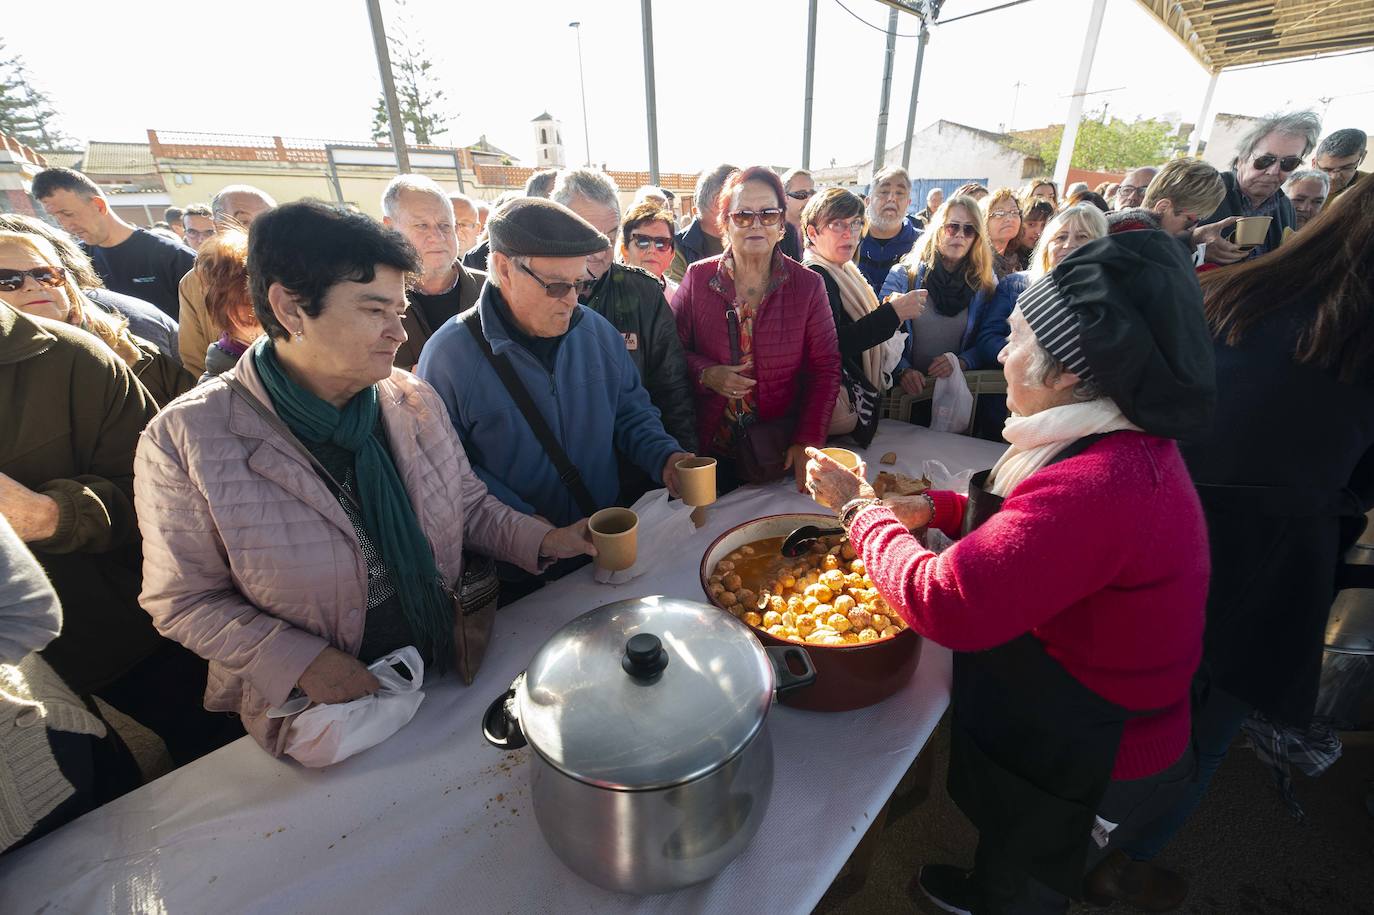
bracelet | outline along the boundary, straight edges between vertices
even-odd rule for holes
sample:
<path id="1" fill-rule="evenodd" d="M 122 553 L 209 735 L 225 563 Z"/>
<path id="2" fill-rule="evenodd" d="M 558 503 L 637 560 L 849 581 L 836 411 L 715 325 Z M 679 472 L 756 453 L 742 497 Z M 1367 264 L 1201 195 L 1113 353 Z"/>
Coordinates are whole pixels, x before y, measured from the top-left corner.
<path id="1" fill-rule="evenodd" d="M 933 524 L 936 516 L 936 504 L 928 491 L 920 494 L 925 500 L 930 510 L 930 518 L 927 523 L 927 527 Z"/>
<path id="2" fill-rule="evenodd" d="M 868 508 L 881 502 L 879 498 L 870 498 L 861 497 L 850 500 L 842 507 L 838 516 L 841 526 L 848 530 L 859 513 Z"/>

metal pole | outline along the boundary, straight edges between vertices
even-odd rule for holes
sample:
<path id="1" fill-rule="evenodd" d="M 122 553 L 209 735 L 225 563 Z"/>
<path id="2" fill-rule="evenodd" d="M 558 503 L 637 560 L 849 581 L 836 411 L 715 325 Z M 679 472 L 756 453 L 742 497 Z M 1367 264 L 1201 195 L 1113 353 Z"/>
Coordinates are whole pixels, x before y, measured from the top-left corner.
<path id="1" fill-rule="evenodd" d="M 1106 0 L 1094 0 L 1084 41 L 1082 54 L 1062 138 L 1054 175 L 1055 180 L 1060 188 L 1064 188 L 1071 162 L 1096 48 L 1105 11 Z"/>
<path id="2" fill-rule="evenodd" d="M 875 150 L 872 169 L 874 173 L 881 169 L 884 163 L 887 125 L 896 40 L 898 13 L 893 7 L 889 13 L 889 18 L 887 31 L 885 59 L 875 145 Z"/>
<path id="3" fill-rule="evenodd" d="M 398 104 L 380 5 L 380 0 L 366 0 L 379 70 L 387 109 L 393 148 L 397 162 L 398 174 L 405 174 L 410 172 L 408 153 L 405 141 L 404 129 Z"/>
<path id="4" fill-rule="evenodd" d="M 804 108 L 803 143 L 801 161 L 803 169 L 810 170 L 810 161 L 813 106 L 817 11 L 818 0 L 809 0 Z"/>
<path id="5" fill-rule="evenodd" d="M 585 166 L 591 167 L 591 160 L 589 148 L 589 138 L 584 74 L 582 52 L 580 40 L 580 21 L 569 22 L 569 26 L 575 30 L 577 37 L 577 42 L 579 69 L 579 79 L 581 90 L 582 110 L 584 125 L 584 141 L 586 156 Z"/>
<path id="6" fill-rule="evenodd" d="M 904 143 L 902 159 L 902 169 L 909 169 L 916 128 L 916 117 L 922 73 L 924 51 L 930 34 L 923 18 L 919 35 L 913 82 L 908 113 L 908 126 L 907 135 Z"/>
<path id="7" fill-rule="evenodd" d="M 1217 70 L 1211 73 L 1199 116 L 1194 128 L 1189 146 L 1188 155 L 1194 157 L 1197 153 L 1202 137 L 1202 133 L 1206 119 L 1209 115 L 1214 94 L 1221 70 Z"/>
<path id="8" fill-rule="evenodd" d="M 656 96 L 652 16 L 652 0 L 641 0 L 643 34 L 646 104 L 648 131 L 650 180 L 655 185 L 660 184 L 656 111 Z"/>

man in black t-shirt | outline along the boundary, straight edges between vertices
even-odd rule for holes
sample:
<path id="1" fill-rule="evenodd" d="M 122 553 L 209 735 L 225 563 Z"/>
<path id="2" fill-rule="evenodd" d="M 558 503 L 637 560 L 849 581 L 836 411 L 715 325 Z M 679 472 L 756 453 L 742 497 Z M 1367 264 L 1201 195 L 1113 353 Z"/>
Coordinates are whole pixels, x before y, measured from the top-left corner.
<path id="1" fill-rule="evenodd" d="M 396 353 L 394 365 L 413 371 L 425 343 L 443 324 L 475 303 L 485 278 L 485 273 L 465 268 L 458 258 L 459 246 L 454 209 L 448 193 L 433 180 L 421 175 L 405 174 L 392 179 L 382 197 L 383 223 L 399 231 L 414 246 L 420 257 L 421 271 L 406 291 L 409 304 L 403 323 L 408 339 Z"/>
<path id="2" fill-rule="evenodd" d="M 31 192 L 66 231 L 80 239 L 108 289 L 151 302 L 175 320 L 179 316 L 178 283 L 193 265 L 195 254 L 190 248 L 129 224 L 114 213 L 100 188 L 84 174 L 67 168 L 48 168 L 35 176 Z"/>

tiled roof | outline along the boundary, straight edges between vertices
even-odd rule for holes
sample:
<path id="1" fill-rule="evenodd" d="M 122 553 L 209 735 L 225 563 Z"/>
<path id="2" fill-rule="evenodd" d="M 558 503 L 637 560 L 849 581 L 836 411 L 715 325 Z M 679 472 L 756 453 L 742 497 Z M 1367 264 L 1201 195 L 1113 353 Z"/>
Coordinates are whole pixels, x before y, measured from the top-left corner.
<path id="1" fill-rule="evenodd" d="M 533 167 L 497 166 L 477 164 L 475 171 L 479 185 L 490 187 L 521 188 L 536 171 Z M 632 191 L 643 185 L 651 183 L 650 172 L 644 171 L 607 170 L 606 174 L 613 179 L 622 191 Z M 695 189 L 697 174 L 665 173 L 660 175 L 659 186 L 675 193 L 692 193 Z"/>
<path id="2" fill-rule="evenodd" d="M 82 170 L 89 175 L 110 174 L 156 174 L 157 170 L 155 161 L 148 143 L 110 142 L 93 140 L 89 142 L 83 161 Z"/>
<path id="3" fill-rule="evenodd" d="M 41 154 L 46 160 L 48 167 L 78 168 L 84 156 L 84 152 L 79 151 L 49 151 Z"/>

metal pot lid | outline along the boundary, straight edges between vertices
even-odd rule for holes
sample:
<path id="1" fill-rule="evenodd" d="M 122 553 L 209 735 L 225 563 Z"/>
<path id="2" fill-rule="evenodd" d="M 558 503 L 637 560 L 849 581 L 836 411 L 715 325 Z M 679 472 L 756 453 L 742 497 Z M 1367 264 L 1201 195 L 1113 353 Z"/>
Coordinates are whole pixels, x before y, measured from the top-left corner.
<path id="1" fill-rule="evenodd" d="M 659 596 L 610 603 L 580 616 L 556 632 L 533 657 L 517 695 L 518 722 L 531 747 L 558 770 L 581 781 L 615 790 L 649 790 L 681 784 L 708 774 L 737 755 L 758 734 L 772 701 L 775 675 L 770 660 L 745 624 L 710 605 Z"/>

